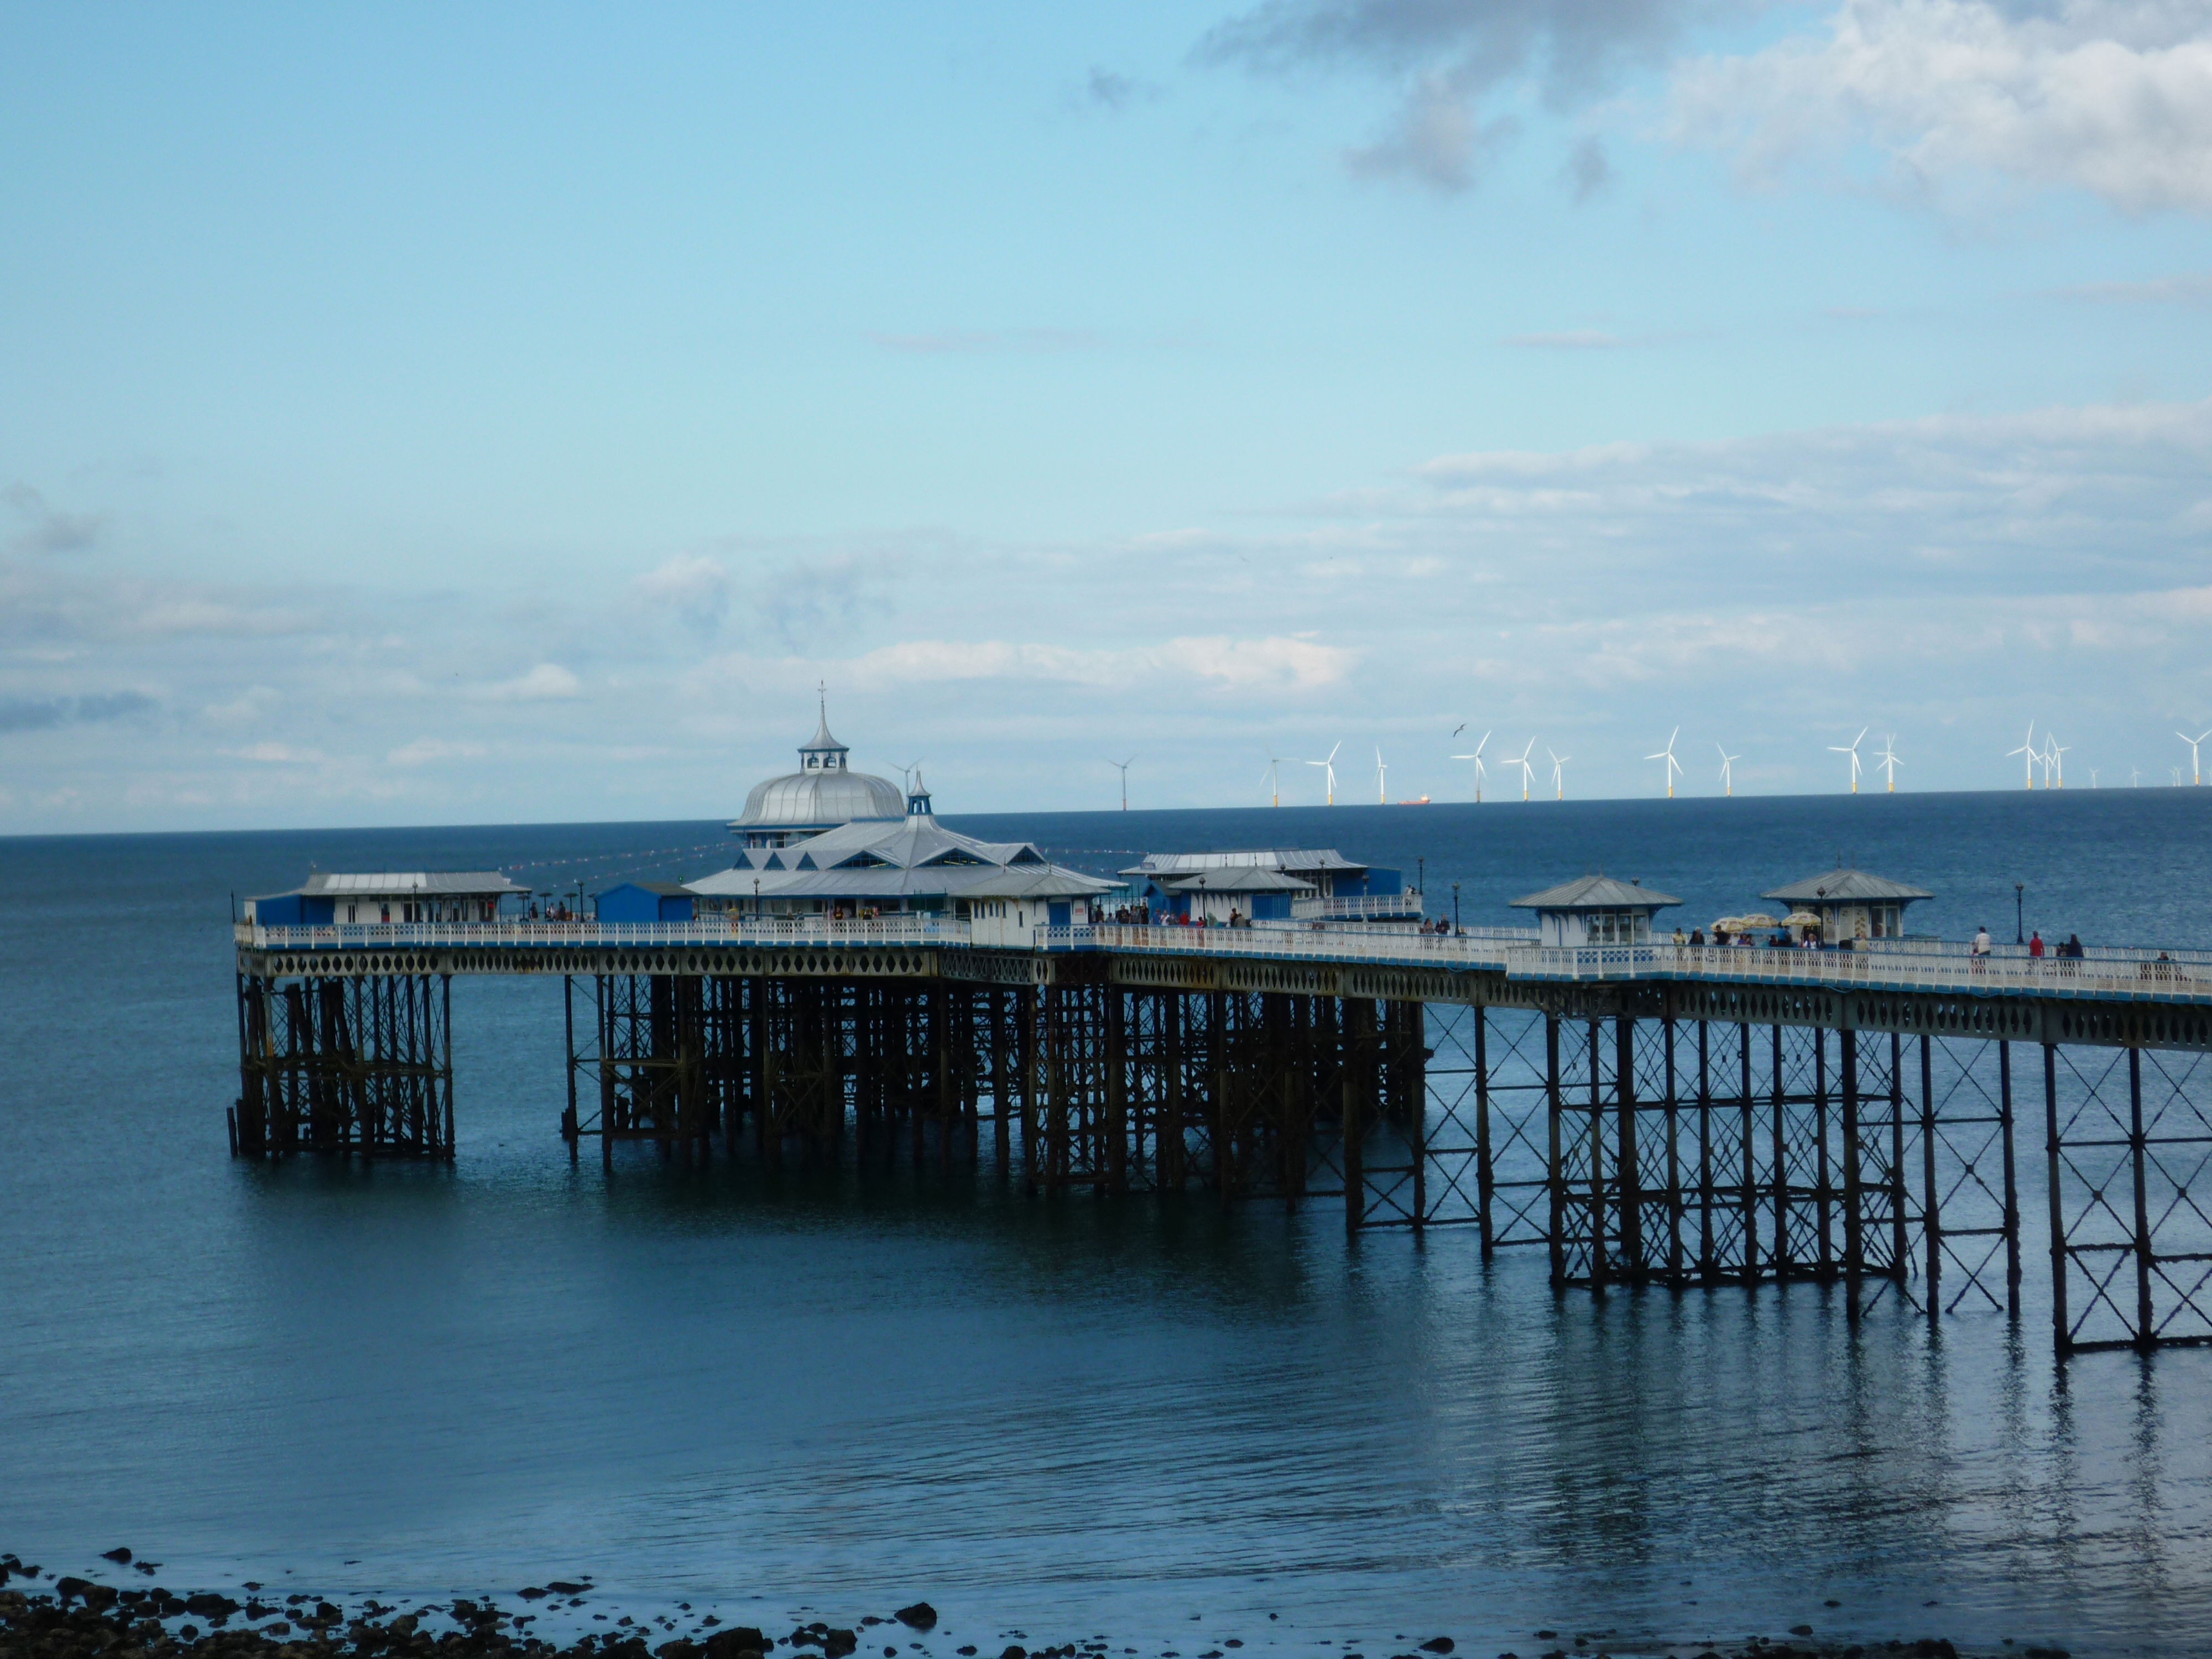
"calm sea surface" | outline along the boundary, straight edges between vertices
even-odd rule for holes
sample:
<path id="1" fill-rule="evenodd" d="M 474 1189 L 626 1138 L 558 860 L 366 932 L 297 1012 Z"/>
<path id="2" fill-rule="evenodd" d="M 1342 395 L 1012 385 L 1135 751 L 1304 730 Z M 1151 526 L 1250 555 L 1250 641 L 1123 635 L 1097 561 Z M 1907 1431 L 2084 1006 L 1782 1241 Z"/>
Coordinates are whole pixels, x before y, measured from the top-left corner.
<path id="1" fill-rule="evenodd" d="M 1962 1312 L 1940 1331 L 1885 1306 L 1852 1328 L 1821 1291 L 1553 1296 L 1536 1255 L 1481 1264 L 1471 1237 L 1341 1238 L 1340 1212 L 1157 1200 L 1034 1201 L 980 1174 L 684 1170 L 640 1149 L 571 1167 L 556 1133 L 563 1091 L 557 985 L 455 981 L 459 1158 L 449 1170 L 228 1160 L 222 1110 L 236 1092 L 228 897 L 280 890 L 322 868 L 508 867 L 552 888 L 719 868 L 720 826 L 679 823 L 0 841 L 0 1547 L 70 1571 L 118 1543 L 159 1560 L 173 1589 L 268 1582 L 410 1597 L 493 1591 L 588 1572 L 630 1613 L 686 1601 L 764 1624 L 808 1607 L 840 1620 L 927 1596 L 945 1620 L 929 1647 L 1111 1633 L 1119 1645 L 1393 1651 L 1441 1631 L 1473 1652 L 1534 1651 L 1534 1631 L 1600 1632 L 1613 1652 L 1787 1629 L 2166 1655 L 2212 1650 L 2212 1351 L 2051 1361 L 2035 1188 L 2027 1195 L 2028 1306 L 2020 1322 Z M 1598 867 L 1682 897 L 1686 926 L 1748 907 L 1762 889 L 1850 860 L 1936 890 L 1921 928 L 2010 936 L 2017 881 L 2028 926 L 2091 941 L 2212 945 L 2212 791 L 2165 790 L 951 818 L 971 832 L 1036 839 L 1073 864 L 1113 870 L 1144 849 L 1316 843 L 1425 875 L 1431 909 L 1505 923 L 1510 897 Z"/>

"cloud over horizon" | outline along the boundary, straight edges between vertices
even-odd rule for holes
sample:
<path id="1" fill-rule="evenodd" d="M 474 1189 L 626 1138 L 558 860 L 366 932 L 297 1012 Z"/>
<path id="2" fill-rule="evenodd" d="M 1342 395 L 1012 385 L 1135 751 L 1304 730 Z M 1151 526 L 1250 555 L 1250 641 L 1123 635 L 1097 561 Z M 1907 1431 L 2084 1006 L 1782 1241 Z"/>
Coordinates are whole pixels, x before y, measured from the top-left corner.
<path id="1" fill-rule="evenodd" d="M 631 629 L 591 627 L 623 593 L 578 594 L 573 614 L 539 613 L 533 629 L 557 652 L 500 672 L 467 666 L 513 655 L 513 641 L 466 625 L 402 630 L 400 618 L 435 613 L 404 593 L 376 607 L 305 592 L 295 601 L 352 622 L 255 654 L 244 678 L 217 635 L 133 633 L 105 648 L 112 663 L 174 694 L 80 693 L 41 685 L 35 664 L 15 660 L 0 707 L 0 741 L 70 745 L 39 752 L 74 816 L 100 807 L 100 777 L 157 740 L 122 718 L 172 709 L 157 744 L 174 791 L 141 800 L 256 800 L 265 788 L 344 810 L 510 811 L 524 776 L 697 789 L 709 811 L 801 737 L 815 681 L 829 682 L 838 731 L 865 750 L 929 747 L 941 800 L 972 810 L 1050 802 L 1066 754 L 1143 739 L 1167 787 L 1203 792 L 1218 752 L 1374 732 L 1413 785 L 1425 778 L 1419 731 L 1449 710 L 1571 742 L 1586 791 L 1632 778 L 1633 729 L 1653 710 L 1771 752 L 1844 718 L 1907 732 L 1922 756 L 1955 730 L 1971 776 L 1976 730 L 2050 714 L 2053 683 L 2084 740 L 2212 708 L 2202 638 L 2212 616 L 2212 402 L 2056 407 L 2005 416 L 1952 415 L 1712 441 L 1652 440 L 1556 450 L 1482 450 L 1429 457 L 1374 483 L 1280 507 L 1271 520 L 1049 548 L 868 538 L 912 573 L 898 611 L 848 605 L 854 570 L 833 557 L 772 562 L 769 607 L 731 641 L 686 627 L 637 652 Z M 734 568 L 705 554 L 668 559 L 628 590 L 680 619 L 740 592 Z"/>

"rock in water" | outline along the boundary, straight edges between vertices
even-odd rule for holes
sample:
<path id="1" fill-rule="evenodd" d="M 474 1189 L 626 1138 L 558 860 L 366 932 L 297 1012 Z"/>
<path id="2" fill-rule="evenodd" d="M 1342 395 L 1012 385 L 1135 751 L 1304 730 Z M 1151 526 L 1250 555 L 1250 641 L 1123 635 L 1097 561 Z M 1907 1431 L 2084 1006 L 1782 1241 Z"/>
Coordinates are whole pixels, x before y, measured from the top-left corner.
<path id="1" fill-rule="evenodd" d="M 1425 1641 L 1419 1644 L 1422 1650 L 1427 1652 L 1438 1655 L 1449 1655 L 1454 1651 L 1455 1644 L 1453 1638 L 1446 1636 L 1439 1636 Z"/>
<path id="2" fill-rule="evenodd" d="M 919 1601 L 911 1606 L 898 1610 L 895 1615 L 900 1621 L 918 1631 L 927 1631 L 934 1627 L 938 1620 L 936 1610 L 926 1601 Z"/>
<path id="3" fill-rule="evenodd" d="M 133 1560 L 133 1553 L 130 1548 L 119 1547 L 103 1553 L 103 1558 L 120 1565 L 128 1565 Z"/>

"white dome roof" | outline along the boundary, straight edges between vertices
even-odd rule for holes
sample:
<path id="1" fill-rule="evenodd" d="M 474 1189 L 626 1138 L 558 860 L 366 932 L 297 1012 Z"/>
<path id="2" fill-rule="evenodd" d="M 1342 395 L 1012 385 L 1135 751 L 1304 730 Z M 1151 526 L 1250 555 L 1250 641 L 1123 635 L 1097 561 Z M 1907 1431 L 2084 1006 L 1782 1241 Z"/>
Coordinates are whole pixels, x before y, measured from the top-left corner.
<path id="1" fill-rule="evenodd" d="M 763 781 L 752 787 L 735 829 L 775 828 L 827 828 L 858 820 L 900 819 L 905 816 L 905 799 L 899 788 L 884 779 L 838 769 L 792 773 Z"/>

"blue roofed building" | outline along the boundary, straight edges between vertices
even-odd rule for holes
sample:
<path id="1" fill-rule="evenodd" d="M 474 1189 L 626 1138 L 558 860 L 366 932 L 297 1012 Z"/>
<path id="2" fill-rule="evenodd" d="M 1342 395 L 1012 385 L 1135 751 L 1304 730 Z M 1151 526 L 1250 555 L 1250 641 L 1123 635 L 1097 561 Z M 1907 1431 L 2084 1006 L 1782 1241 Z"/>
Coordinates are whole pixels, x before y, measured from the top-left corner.
<path id="1" fill-rule="evenodd" d="M 628 882 L 604 890 L 595 896 L 595 919 L 603 923 L 649 923 L 688 921 L 694 919 L 696 898 L 690 890 L 679 884 L 649 882 Z"/>
<path id="2" fill-rule="evenodd" d="M 526 902 L 531 890 L 494 872 L 317 872 L 297 890 L 246 900 L 246 920 L 265 927 L 484 922 L 497 920 L 502 901 Z"/>

